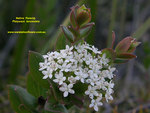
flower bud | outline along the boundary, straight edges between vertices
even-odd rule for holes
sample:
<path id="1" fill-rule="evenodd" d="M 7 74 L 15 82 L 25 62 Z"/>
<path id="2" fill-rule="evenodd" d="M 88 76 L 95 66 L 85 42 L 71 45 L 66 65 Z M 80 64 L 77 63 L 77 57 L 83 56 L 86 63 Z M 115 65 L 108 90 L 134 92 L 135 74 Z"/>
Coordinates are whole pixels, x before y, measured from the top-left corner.
<path id="1" fill-rule="evenodd" d="M 77 22 L 79 26 L 83 26 L 91 21 L 91 13 L 90 9 L 85 7 L 85 5 L 82 5 L 81 7 L 77 9 Z"/>
<path id="2" fill-rule="evenodd" d="M 134 55 L 133 56 L 132 51 L 133 53 L 136 48 L 140 43 L 141 42 L 137 42 L 134 38 L 131 37 L 127 37 L 125 38 L 119 42 L 115 49 L 116 55 L 115 63 L 124 63 L 131 59 L 136 58 L 136 55 Z"/>
<path id="3" fill-rule="evenodd" d="M 138 42 L 134 39 L 131 37 L 127 37 L 125 38 L 119 42 L 115 49 L 117 54 L 124 53 L 130 53 L 134 52 L 134 51 L 136 48 L 140 43 L 141 42 Z"/>
<path id="4" fill-rule="evenodd" d="M 84 26 L 85 25 L 91 21 L 91 13 L 90 9 L 85 7 L 85 5 L 82 5 L 80 8 L 78 5 L 71 8 L 71 10 L 72 10 L 70 14 L 70 21 L 72 26 L 77 29 L 80 27 Z"/>

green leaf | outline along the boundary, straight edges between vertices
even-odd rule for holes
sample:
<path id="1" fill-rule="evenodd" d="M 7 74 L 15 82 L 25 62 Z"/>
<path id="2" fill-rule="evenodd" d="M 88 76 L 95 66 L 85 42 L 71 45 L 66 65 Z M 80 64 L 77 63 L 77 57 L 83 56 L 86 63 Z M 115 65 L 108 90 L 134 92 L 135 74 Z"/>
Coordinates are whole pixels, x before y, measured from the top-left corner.
<path id="1" fill-rule="evenodd" d="M 89 34 L 91 30 L 93 25 L 95 24 L 93 23 L 88 23 L 88 24 L 81 28 L 80 31 L 80 38 L 85 38 L 85 37 L 89 35 L 87 34 Z"/>
<path id="2" fill-rule="evenodd" d="M 129 61 L 125 59 L 116 58 L 114 62 L 114 63 L 119 64 L 125 63 Z"/>
<path id="3" fill-rule="evenodd" d="M 62 35 L 58 38 L 57 39 L 54 49 L 56 51 L 58 51 L 65 48 L 67 44 L 66 45 L 67 41 L 69 44 L 70 42 L 69 43 L 65 37 L 64 34 L 60 34 Z M 58 45 L 58 43 L 59 43 L 59 44 Z"/>
<path id="4" fill-rule="evenodd" d="M 36 52 L 30 51 L 29 54 L 29 72 L 32 77 L 33 78 L 35 82 L 39 83 L 41 86 L 42 87 L 48 89 L 49 89 L 49 84 L 47 80 L 42 79 L 44 75 L 40 72 L 42 71 L 39 71 L 39 63 L 44 61 L 44 60 L 41 54 L 40 54 Z"/>
<path id="5" fill-rule="evenodd" d="M 44 113 L 56 113 L 54 112 L 59 113 L 68 113 L 68 112 L 64 105 L 61 104 L 53 105 L 49 103 L 46 103 L 45 107 L 43 108 L 45 109 Z"/>
<path id="6" fill-rule="evenodd" d="M 136 58 L 136 56 L 132 54 L 126 53 L 120 53 L 122 54 L 118 54 L 117 57 L 118 58 L 125 59 L 129 60 L 130 59 Z"/>
<path id="7" fill-rule="evenodd" d="M 37 101 L 37 99 L 28 93 L 25 89 L 15 85 L 9 85 L 8 88 L 9 93 L 8 91 L 8 93 L 9 99 L 11 103 L 12 108 L 18 113 L 39 113 L 35 111 L 36 108 L 38 104 Z"/>
<path id="8" fill-rule="evenodd" d="M 79 37 L 80 36 L 79 31 L 74 29 L 72 26 L 69 26 L 68 29 L 72 32 L 75 37 Z"/>
<path id="9" fill-rule="evenodd" d="M 39 83 L 40 82 L 35 81 L 35 80 L 31 74 L 32 73 L 28 73 L 27 78 L 27 91 L 34 96 L 38 98 L 38 97 L 42 96 L 46 98 L 47 89 L 43 88 Z"/>
<path id="10" fill-rule="evenodd" d="M 61 103 L 63 102 L 62 97 L 63 99 L 63 95 L 61 91 L 59 91 L 59 89 L 58 85 L 51 80 L 49 81 L 51 85 L 51 90 L 50 88 L 51 93 L 49 98 L 51 98 L 49 100 L 50 102 L 55 104 L 56 103 L 58 102 Z"/>
<path id="11" fill-rule="evenodd" d="M 75 39 L 74 35 L 73 34 L 67 27 L 63 26 L 61 26 L 63 33 L 64 31 L 64 35 L 65 35 L 69 42 L 73 43 Z"/>

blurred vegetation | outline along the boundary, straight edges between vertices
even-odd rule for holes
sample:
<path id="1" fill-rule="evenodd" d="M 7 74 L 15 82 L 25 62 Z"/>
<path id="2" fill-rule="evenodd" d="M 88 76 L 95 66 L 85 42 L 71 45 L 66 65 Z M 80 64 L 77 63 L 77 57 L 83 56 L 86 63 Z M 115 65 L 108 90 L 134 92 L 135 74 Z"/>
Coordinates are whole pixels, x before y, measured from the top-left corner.
<path id="1" fill-rule="evenodd" d="M 138 56 L 135 60 L 133 60 L 126 64 L 116 66 L 118 70 L 114 79 L 115 83 L 114 95 L 114 100 L 109 103 L 105 103 L 104 106 L 100 107 L 100 113 L 150 113 L 150 1 L 148 0 L 83 0 L 20 0 L 1 0 L 0 3 L 0 66 L 0 113 L 13 113 L 13 111 L 8 100 L 7 93 L 7 84 L 16 84 L 26 88 L 26 77 L 28 70 L 28 54 L 29 50 L 37 51 L 43 54 L 51 50 L 64 48 L 64 46 L 67 42 L 64 37 L 59 27 L 60 24 L 66 25 L 70 23 L 68 23 L 68 16 L 67 16 L 70 11 L 70 7 L 78 3 L 80 5 L 84 3 L 87 6 L 91 8 L 92 14 L 92 21 L 96 24 L 93 29 L 87 40 L 88 43 L 93 44 L 100 49 L 110 46 L 112 30 L 116 32 L 116 42 L 120 41 L 124 37 L 131 35 L 139 41 L 143 42 L 137 49 L 135 54 Z M 33 16 L 42 21 L 38 24 L 15 24 L 10 21 L 19 16 Z M 48 33 L 44 34 L 26 34 L 22 35 L 14 34 L 7 34 L 7 30 L 44 30 Z M 75 107 L 71 108 L 69 113 L 93 113 L 95 112 L 88 108 L 87 103 L 85 103 L 84 108 L 80 109 Z"/>

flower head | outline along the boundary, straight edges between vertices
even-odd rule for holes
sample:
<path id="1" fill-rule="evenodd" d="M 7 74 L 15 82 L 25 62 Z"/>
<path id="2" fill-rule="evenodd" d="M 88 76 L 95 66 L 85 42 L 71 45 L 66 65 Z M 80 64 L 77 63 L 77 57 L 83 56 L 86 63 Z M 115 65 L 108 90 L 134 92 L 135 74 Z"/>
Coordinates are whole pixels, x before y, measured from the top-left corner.
<path id="1" fill-rule="evenodd" d="M 90 103 L 89 107 L 94 107 L 94 111 L 98 111 L 98 107 L 102 105 L 101 101 L 102 97 L 105 97 L 106 101 L 114 99 L 113 98 L 112 96 L 114 84 L 112 81 L 113 75 L 114 77 L 113 71 L 114 73 L 115 69 L 109 65 L 109 59 L 107 59 L 106 54 L 102 54 L 98 49 L 93 46 L 90 45 L 85 42 L 86 43 L 80 43 L 77 45 L 70 47 L 67 44 L 66 48 L 59 51 L 51 52 L 47 53 L 47 55 L 43 55 L 44 61 L 39 63 L 40 67 L 40 72 L 41 70 L 44 76 L 43 79 L 52 79 L 55 83 L 59 85 L 59 89 L 62 93 L 63 91 L 63 96 L 66 97 L 70 94 L 75 94 L 75 91 L 73 87 L 76 84 L 80 82 L 82 84 L 88 86 L 87 90 L 85 90 L 85 95 L 89 96 L 91 100 L 91 105 Z"/>

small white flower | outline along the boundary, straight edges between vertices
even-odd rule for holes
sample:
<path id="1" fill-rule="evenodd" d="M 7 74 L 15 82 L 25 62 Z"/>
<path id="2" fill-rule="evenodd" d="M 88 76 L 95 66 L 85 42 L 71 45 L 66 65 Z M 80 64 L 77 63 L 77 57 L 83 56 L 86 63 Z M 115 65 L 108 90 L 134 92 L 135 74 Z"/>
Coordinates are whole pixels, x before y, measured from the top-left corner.
<path id="1" fill-rule="evenodd" d="M 108 100 L 113 100 L 113 97 L 111 96 L 112 95 L 106 92 L 105 97 L 105 98 L 108 103 Z"/>
<path id="2" fill-rule="evenodd" d="M 90 109 L 92 107 L 94 107 L 94 110 L 97 111 L 98 111 L 98 106 L 102 106 L 103 105 L 101 101 L 100 103 L 101 97 L 98 97 L 96 100 L 92 99 L 90 106 L 89 104 Z"/>
<path id="3" fill-rule="evenodd" d="M 97 51 L 99 50 L 93 46 L 92 47 L 92 51 L 96 54 L 101 54 L 101 51 Z"/>
<path id="4" fill-rule="evenodd" d="M 60 55 L 62 58 L 66 58 L 67 54 L 65 50 L 60 50 Z"/>
<path id="5" fill-rule="evenodd" d="M 56 62 L 58 62 L 58 64 L 63 64 L 63 59 L 60 59 Z"/>
<path id="6" fill-rule="evenodd" d="M 99 78 L 97 77 L 92 76 L 92 78 L 86 80 L 87 82 L 88 83 L 92 85 L 93 86 L 95 86 L 95 83 L 96 85 L 98 81 L 99 83 Z"/>
<path id="7" fill-rule="evenodd" d="M 75 60 L 76 61 L 80 63 L 84 62 L 83 61 L 82 56 L 83 58 L 83 54 L 78 54 L 75 50 L 74 54 Z"/>
<path id="8" fill-rule="evenodd" d="M 88 76 L 88 74 L 82 72 L 84 71 L 80 69 L 79 71 L 75 71 L 74 74 L 78 76 L 75 77 L 76 80 L 80 80 L 83 84 L 85 82 L 85 78 L 89 77 Z"/>
<path id="9" fill-rule="evenodd" d="M 62 82 L 66 80 L 66 77 L 64 77 L 62 72 L 60 70 L 59 74 L 57 73 L 55 74 L 55 78 L 57 78 L 53 80 L 54 82 L 59 84 L 60 85 L 64 83 Z"/>
<path id="10" fill-rule="evenodd" d="M 60 57 L 60 53 L 56 51 L 55 52 L 51 52 L 49 55 L 54 59 L 59 59 Z"/>
<path id="11" fill-rule="evenodd" d="M 40 62 L 39 64 L 40 68 L 39 71 L 41 71 L 47 68 L 50 63 L 47 62 L 47 60 L 43 61 L 45 62 Z"/>
<path id="12" fill-rule="evenodd" d="M 72 84 L 75 84 L 76 82 L 76 81 L 75 77 L 71 76 L 72 77 L 68 77 L 68 81 Z"/>
<path id="13" fill-rule="evenodd" d="M 73 56 L 66 56 L 64 63 L 65 62 L 66 63 L 71 62 L 75 62 L 75 59 L 74 61 Z"/>
<path id="14" fill-rule="evenodd" d="M 66 72 L 70 71 L 71 65 L 71 63 L 67 64 L 68 63 L 63 63 L 62 66 L 59 66 L 59 69 L 61 69 L 61 71 L 65 71 Z"/>
<path id="15" fill-rule="evenodd" d="M 65 50 L 66 54 L 71 55 L 72 53 L 73 46 L 71 47 L 70 48 L 67 44 L 66 46 L 66 49 Z"/>
<path id="16" fill-rule="evenodd" d="M 95 87 L 91 87 L 89 84 L 88 88 L 89 89 L 84 92 L 86 93 L 84 94 L 89 95 L 89 96 L 92 100 L 94 96 L 98 96 L 98 94 Z"/>
<path id="17" fill-rule="evenodd" d="M 52 70 L 48 68 L 46 71 L 42 71 L 42 72 L 45 76 L 44 75 L 43 79 L 47 79 L 49 77 L 51 79 L 53 75 L 52 74 Z"/>
<path id="18" fill-rule="evenodd" d="M 68 84 L 64 83 L 63 83 L 61 87 L 58 89 L 63 92 L 64 92 L 63 95 L 65 97 L 67 97 L 69 93 L 74 94 L 75 93 L 73 89 L 72 91 L 73 84 L 66 85 Z"/>
<path id="19" fill-rule="evenodd" d="M 51 63 L 49 67 L 54 71 L 56 71 L 58 68 L 58 64 L 54 61 L 52 62 Z"/>
<path id="20" fill-rule="evenodd" d="M 110 61 L 106 58 L 106 54 L 102 54 L 104 55 L 102 56 L 100 62 L 105 65 L 108 65 L 106 64 Z"/>

